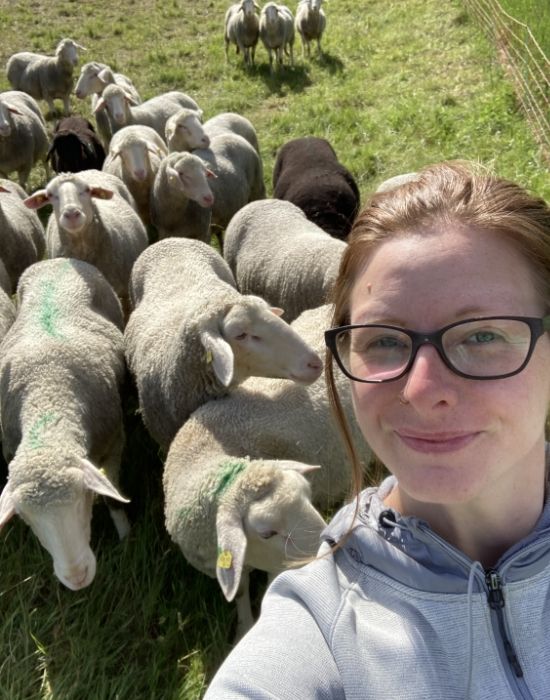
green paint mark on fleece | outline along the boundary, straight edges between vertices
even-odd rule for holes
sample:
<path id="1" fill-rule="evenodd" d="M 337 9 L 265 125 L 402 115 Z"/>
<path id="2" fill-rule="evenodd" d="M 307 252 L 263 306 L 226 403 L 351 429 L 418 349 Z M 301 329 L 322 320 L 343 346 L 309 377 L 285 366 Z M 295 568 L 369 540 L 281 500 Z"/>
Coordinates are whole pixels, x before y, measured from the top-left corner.
<path id="1" fill-rule="evenodd" d="M 48 412 L 38 419 L 34 423 L 30 430 L 28 440 L 30 450 L 31 449 L 41 449 L 44 445 L 44 433 L 47 426 L 56 420 L 56 415 L 52 412 Z"/>
<path id="2" fill-rule="evenodd" d="M 39 311 L 39 321 L 40 325 L 45 332 L 55 338 L 63 338 L 62 334 L 56 326 L 58 320 L 60 316 L 60 309 L 56 306 L 55 299 L 55 286 L 53 281 L 49 280 L 43 284 L 43 294 L 40 302 Z"/>
<path id="3" fill-rule="evenodd" d="M 227 461 L 220 464 L 220 473 L 218 477 L 217 482 L 213 490 L 213 495 L 216 499 L 233 484 L 239 474 L 247 468 L 249 462 L 243 461 Z"/>

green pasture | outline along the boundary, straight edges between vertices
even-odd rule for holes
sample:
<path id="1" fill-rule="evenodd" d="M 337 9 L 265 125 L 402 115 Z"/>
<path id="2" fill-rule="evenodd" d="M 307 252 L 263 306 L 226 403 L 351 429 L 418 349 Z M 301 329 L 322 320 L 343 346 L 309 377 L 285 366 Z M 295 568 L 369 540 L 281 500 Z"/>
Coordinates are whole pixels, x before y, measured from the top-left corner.
<path id="1" fill-rule="evenodd" d="M 354 173 L 364 198 L 384 179 L 447 158 L 476 159 L 550 199 L 550 181 L 546 166 L 491 46 L 458 0 L 331 0 L 326 4 L 327 26 L 323 55 L 305 61 L 297 40 L 295 66 L 270 76 L 265 49 L 258 47 L 256 68 L 246 70 L 232 50 L 226 65 L 222 33 L 225 0 L 56 0 L 0 0 L 1 64 L 15 51 L 28 50 L 52 53 L 59 39 L 67 35 L 89 48 L 80 61 L 99 60 L 130 76 L 144 99 L 167 90 L 184 90 L 200 103 L 207 118 L 221 111 L 238 111 L 252 120 L 258 131 L 267 188 L 271 193 L 271 174 L 277 148 L 291 138 L 309 134 L 329 138 L 343 163 Z M 76 593 L 63 588 L 53 576 L 51 560 L 21 521 L 11 521 L 0 534 L 0 700 L 191 700 L 201 697 L 210 678 L 228 651 L 235 620 L 234 607 L 225 603 L 216 582 L 191 569 L 164 532 L 161 478 L 162 458 L 142 427 L 132 391 L 125 395 L 127 446 L 123 462 L 123 491 L 133 500 L 129 507 L 134 528 L 125 542 L 119 542 L 104 505 L 96 505 L 92 538 L 99 565 L 91 587 Z M 44 184 L 45 171 L 36 168 L 31 178 L 32 190 Z M 89 116 L 89 104 L 73 98 L 72 109 Z M 2 73 L 0 90 L 10 89 Z M 0 485 L 6 475 L 0 467 Z"/>

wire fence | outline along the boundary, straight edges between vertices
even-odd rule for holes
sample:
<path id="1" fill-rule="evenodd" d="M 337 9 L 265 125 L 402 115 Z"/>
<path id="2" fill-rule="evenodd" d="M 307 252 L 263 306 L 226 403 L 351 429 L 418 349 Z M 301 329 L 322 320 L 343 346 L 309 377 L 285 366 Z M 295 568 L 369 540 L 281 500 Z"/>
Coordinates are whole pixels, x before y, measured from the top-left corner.
<path id="1" fill-rule="evenodd" d="M 484 30 L 496 45 L 505 67 L 512 79 L 521 105 L 532 127 L 546 159 L 550 161 L 550 62 L 527 25 L 510 16 L 502 7 L 498 0 L 464 0 L 466 6 L 478 20 Z"/>

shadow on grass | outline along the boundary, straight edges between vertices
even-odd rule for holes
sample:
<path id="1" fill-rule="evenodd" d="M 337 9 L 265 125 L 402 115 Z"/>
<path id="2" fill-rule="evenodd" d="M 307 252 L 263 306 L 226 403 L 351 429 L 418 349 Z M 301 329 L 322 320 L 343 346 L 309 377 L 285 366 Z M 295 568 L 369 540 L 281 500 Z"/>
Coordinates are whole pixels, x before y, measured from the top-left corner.
<path id="1" fill-rule="evenodd" d="M 285 64 L 282 68 L 271 70 L 268 63 L 255 66 L 254 72 L 264 83 L 271 93 L 281 96 L 289 92 L 298 94 L 302 92 L 308 87 L 312 85 L 312 81 L 309 72 L 309 67 L 304 65 L 298 65 L 290 66 Z"/>
<path id="2" fill-rule="evenodd" d="M 333 75 L 344 71 L 344 64 L 337 56 L 324 52 L 314 58 L 315 62 L 323 69 L 326 70 L 329 74 Z"/>

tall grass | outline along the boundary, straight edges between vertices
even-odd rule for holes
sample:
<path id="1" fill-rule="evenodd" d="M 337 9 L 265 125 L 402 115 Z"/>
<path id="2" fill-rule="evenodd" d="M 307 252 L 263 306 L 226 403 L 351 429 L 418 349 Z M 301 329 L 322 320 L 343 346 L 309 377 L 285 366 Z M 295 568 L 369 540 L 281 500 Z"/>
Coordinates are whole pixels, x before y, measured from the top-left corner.
<path id="1" fill-rule="evenodd" d="M 240 111 L 252 120 L 258 131 L 269 193 L 276 149 L 290 138 L 308 134 L 326 137 L 357 179 L 363 198 L 385 178 L 446 158 L 478 159 L 550 199 L 550 183 L 534 141 L 518 107 L 514 92 L 502 73 L 493 50 L 457 0 L 371 0 L 364 4 L 349 0 L 326 3 L 327 29 L 323 55 L 306 62 L 298 56 L 295 67 L 271 77 L 263 48 L 257 49 L 258 67 L 247 71 L 233 51 L 225 65 L 222 32 L 226 0 L 201 2 L 178 0 L 100 0 L 0 0 L 1 60 L 22 49 L 51 53 L 61 37 L 70 36 L 89 48 L 83 60 L 100 60 L 132 77 L 144 99 L 165 90 L 182 89 L 198 100 L 208 117 L 222 110 Z M 15 518 L 0 535 L 0 700 L 148 700 L 199 699 L 209 678 L 229 650 L 235 610 L 224 601 L 216 583 L 190 568 L 164 531 L 161 480 L 162 458 L 142 427 L 133 393 L 125 397 L 127 445 L 123 458 L 123 490 L 129 497 L 133 529 L 127 540 L 119 543 L 102 503 L 95 507 L 92 543 L 98 558 L 97 577 L 89 588 L 75 593 L 62 588 L 53 576 L 50 558 L 24 524 Z M 32 188 L 43 185 L 45 174 L 39 168 L 32 174 Z M 72 98 L 73 108 L 89 116 L 89 105 Z M 0 77 L 0 90 L 9 88 L 4 76 Z"/>
<path id="2" fill-rule="evenodd" d="M 516 19 L 528 25 L 540 46 L 545 53 L 546 57 L 550 59 L 550 3 L 546 0 L 500 0 L 501 5 L 506 12 Z"/>

